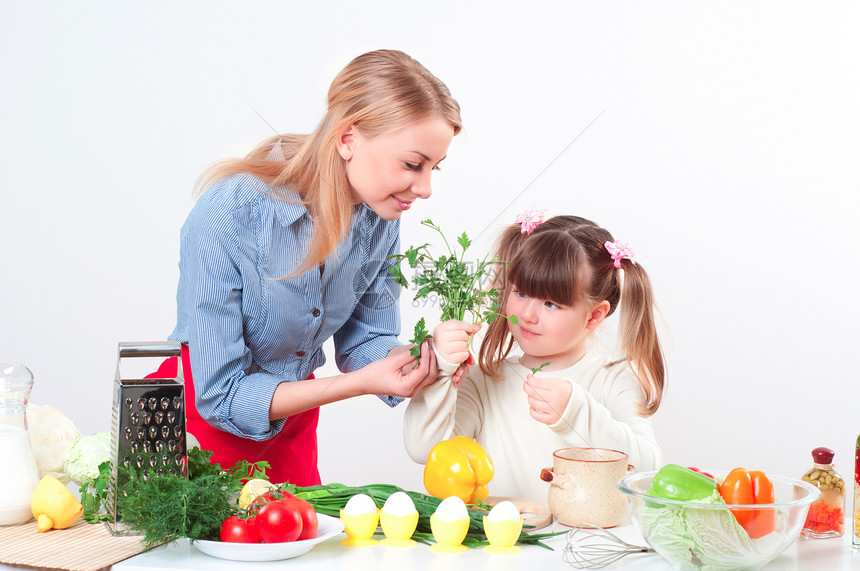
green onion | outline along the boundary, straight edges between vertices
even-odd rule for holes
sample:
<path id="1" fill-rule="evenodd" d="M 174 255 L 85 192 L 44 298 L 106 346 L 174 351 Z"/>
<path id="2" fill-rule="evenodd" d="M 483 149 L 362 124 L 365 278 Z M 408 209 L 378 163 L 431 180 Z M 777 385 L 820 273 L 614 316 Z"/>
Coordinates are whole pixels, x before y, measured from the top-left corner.
<path id="1" fill-rule="evenodd" d="M 337 483 L 304 487 L 287 484 L 280 486 L 281 489 L 309 502 L 317 512 L 339 518 L 340 512 L 352 496 L 363 493 L 371 497 L 378 508 L 382 507 L 390 495 L 396 492 L 405 492 L 412 499 L 419 514 L 418 524 L 412 539 L 427 544 L 432 536 L 430 518 L 442 500 L 438 498 L 417 492 L 405 490 L 395 485 L 379 484 L 352 487 Z M 489 545 L 483 528 L 483 518 L 491 507 L 481 504 L 467 506 L 470 522 L 468 534 L 462 544 L 471 547 Z M 529 534 L 525 528 L 533 529 L 533 526 L 525 526 L 517 542 L 523 544 L 530 544 L 553 550 L 541 540 L 564 533 L 566 530 L 551 533 Z"/>

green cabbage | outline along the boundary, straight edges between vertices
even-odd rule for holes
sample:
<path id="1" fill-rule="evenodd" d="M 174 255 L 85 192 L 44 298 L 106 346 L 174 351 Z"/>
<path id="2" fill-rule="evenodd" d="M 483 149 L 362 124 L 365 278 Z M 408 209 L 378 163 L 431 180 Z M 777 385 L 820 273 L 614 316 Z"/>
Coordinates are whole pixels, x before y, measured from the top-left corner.
<path id="1" fill-rule="evenodd" d="M 99 465 L 106 461 L 111 460 L 111 435 L 106 432 L 99 432 L 92 435 L 80 438 L 70 447 L 63 461 L 66 474 L 77 484 L 82 485 L 93 482 L 99 475 Z"/>
<path id="2" fill-rule="evenodd" d="M 737 522 L 733 514 L 726 509 L 700 508 L 660 504 L 646 501 L 640 506 L 639 519 L 642 533 L 656 550 L 669 559 L 686 568 L 713 570 L 722 569 L 739 569 L 766 563 L 769 556 L 775 555 L 775 550 L 784 537 L 779 533 L 775 532 L 754 541 Z M 695 502 L 709 504 L 725 504 L 716 489 L 712 495 Z"/>

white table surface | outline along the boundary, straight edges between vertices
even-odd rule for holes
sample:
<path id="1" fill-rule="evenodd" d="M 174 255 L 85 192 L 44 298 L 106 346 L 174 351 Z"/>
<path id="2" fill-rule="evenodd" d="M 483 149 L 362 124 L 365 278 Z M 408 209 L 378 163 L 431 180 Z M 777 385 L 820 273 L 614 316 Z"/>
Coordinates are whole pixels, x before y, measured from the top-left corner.
<path id="1" fill-rule="evenodd" d="M 183 540 L 149 551 L 115 564 L 112 568 L 117 571 L 191 570 L 224 571 L 280 569 L 279 570 L 330 570 L 359 571 L 364 570 L 499 571 L 522 571 L 575 569 L 563 559 L 567 534 L 545 540 L 555 551 L 533 546 L 523 546 L 519 554 L 501 555 L 487 553 L 480 549 L 472 549 L 460 554 L 439 554 L 430 550 L 429 546 L 420 544 L 407 548 L 399 548 L 377 545 L 370 547 L 348 547 L 341 544 L 340 539 L 347 537 L 342 533 L 318 545 L 308 553 L 296 558 L 271 562 L 240 562 L 217 559 L 204 554 Z M 827 539 L 809 539 L 802 537 L 762 570 L 766 571 L 860 571 L 860 550 L 852 547 L 850 536 Z M 605 569 L 623 569 L 653 571 L 668 571 L 675 569 L 659 555 L 651 553 L 628 556 Z M 639 545 L 644 544 L 638 532 L 632 525 L 626 524 L 612 530 L 627 542 Z M 0 570 L 17 571 L 34 568 L 0 564 Z M 571 529 L 558 523 L 554 523 L 540 532 Z"/>
<path id="2" fill-rule="evenodd" d="M 472 549 L 460 554 L 441 554 L 431 551 L 429 546 L 420 544 L 407 548 L 388 547 L 381 545 L 369 547 L 350 547 L 342 545 L 339 540 L 346 537 L 343 533 L 316 546 L 308 553 L 299 557 L 282 561 L 251 563 L 222 560 L 205 555 L 184 541 L 161 547 L 126 560 L 113 566 L 116 571 L 181 570 L 204 569 L 211 571 L 232 571 L 248 569 L 311 570 L 363 570 L 500 571 L 574 569 L 562 558 L 567 535 L 560 535 L 545 542 L 556 550 L 552 551 L 534 546 L 523 546 L 518 554 L 500 555 L 487 553 L 480 549 Z M 781 571 L 796 570 L 823 571 L 860 570 L 860 549 L 852 548 L 850 535 L 837 538 L 812 540 L 802 537 L 773 561 L 765 567 L 765 571 Z M 674 568 L 658 554 L 638 554 L 626 557 L 606 569 L 628 569 L 654 571 L 667 571 Z M 641 536 L 632 525 L 624 525 L 612 530 L 631 543 L 642 544 Z M 560 524 L 555 523 L 541 532 L 570 529 Z"/>

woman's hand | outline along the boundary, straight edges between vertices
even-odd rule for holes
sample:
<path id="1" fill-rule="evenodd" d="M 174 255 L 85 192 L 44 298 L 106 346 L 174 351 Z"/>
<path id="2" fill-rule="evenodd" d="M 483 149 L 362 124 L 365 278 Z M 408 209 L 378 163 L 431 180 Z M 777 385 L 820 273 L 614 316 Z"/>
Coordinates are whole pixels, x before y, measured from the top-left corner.
<path id="1" fill-rule="evenodd" d="M 571 398 L 572 390 L 570 382 L 564 379 L 554 378 L 541 378 L 528 374 L 522 388 L 527 396 L 530 409 L 530 415 L 536 420 L 545 424 L 550 425 L 559 421 Z"/>
<path id="2" fill-rule="evenodd" d="M 450 363 L 458 364 L 466 362 L 471 359 L 471 364 L 475 363 L 469 351 L 468 345 L 471 335 L 478 332 L 481 328 L 481 324 L 471 324 L 456 320 L 451 320 L 438 324 L 434 330 L 433 339 L 435 349 L 442 358 Z"/>
<path id="3" fill-rule="evenodd" d="M 421 388 L 435 381 L 438 374 L 435 354 L 429 346 L 429 341 L 422 344 L 420 360 L 416 367 L 415 357 L 410 354 L 411 345 L 398 346 L 389 351 L 387 356 L 371 363 L 356 371 L 328 377 L 310 379 L 299 382 L 283 382 L 278 385 L 272 398 L 269 416 L 271 420 L 281 419 L 326 404 L 365 394 L 388 395 L 406 397 L 412 397 Z"/>
<path id="4" fill-rule="evenodd" d="M 438 373 L 435 353 L 431 350 L 429 341 L 425 341 L 421 347 L 421 352 L 417 365 L 415 357 L 409 353 L 413 345 L 401 345 L 390 350 L 387 356 L 368 365 L 361 370 L 366 376 L 367 381 L 370 386 L 369 393 L 382 394 L 405 397 L 412 397 L 421 388 L 434 382 Z"/>

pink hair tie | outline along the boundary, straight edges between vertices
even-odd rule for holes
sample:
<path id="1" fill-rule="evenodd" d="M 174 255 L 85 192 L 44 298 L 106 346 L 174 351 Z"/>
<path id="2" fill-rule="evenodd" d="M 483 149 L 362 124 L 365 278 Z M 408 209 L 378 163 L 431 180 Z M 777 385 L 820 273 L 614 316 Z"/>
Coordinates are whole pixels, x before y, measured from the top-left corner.
<path id="1" fill-rule="evenodd" d="M 607 250 L 610 254 L 616 268 L 620 269 L 622 260 L 627 259 L 631 261 L 635 266 L 636 262 L 634 258 L 635 253 L 629 245 L 629 243 L 616 240 L 615 242 L 606 241 L 604 245 Z"/>
<path id="2" fill-rule="evenodd" d="M 547 210 L 546 209 L 538 210 L 533 207 L 528 209 L 517 215 L 515 222 L 521 224 L 521 234 L 531 234 L 532 231 L 544 221 Z"/>

